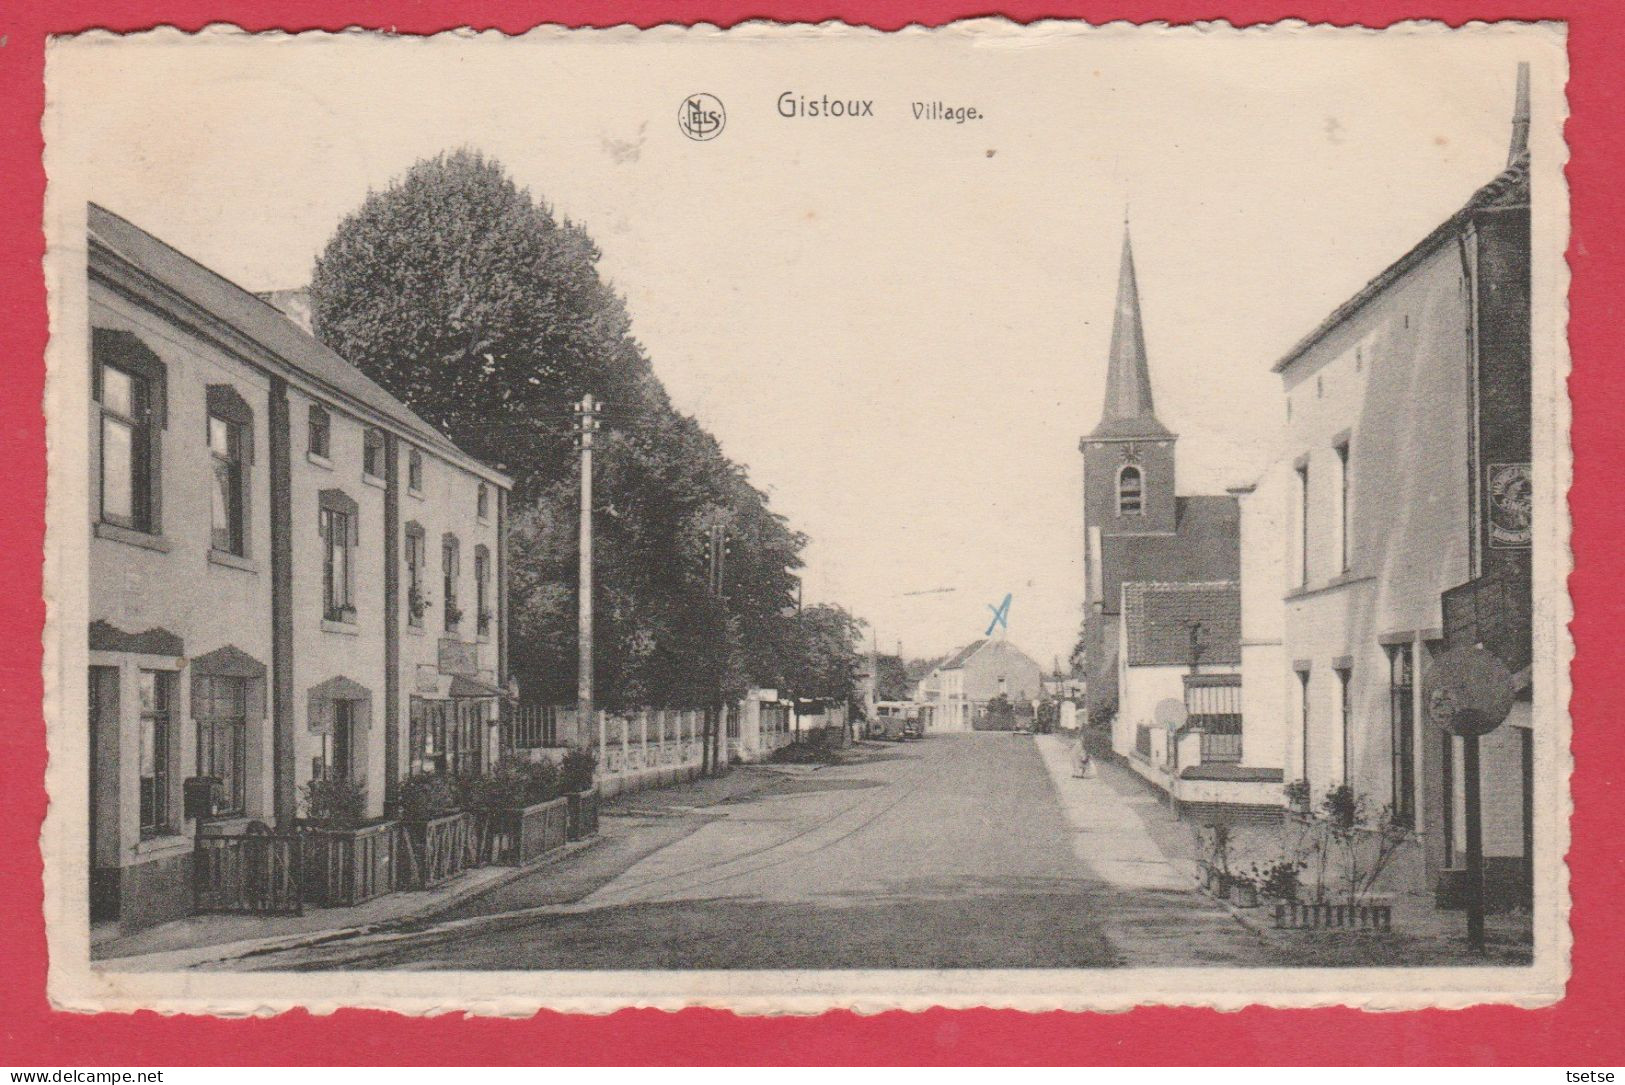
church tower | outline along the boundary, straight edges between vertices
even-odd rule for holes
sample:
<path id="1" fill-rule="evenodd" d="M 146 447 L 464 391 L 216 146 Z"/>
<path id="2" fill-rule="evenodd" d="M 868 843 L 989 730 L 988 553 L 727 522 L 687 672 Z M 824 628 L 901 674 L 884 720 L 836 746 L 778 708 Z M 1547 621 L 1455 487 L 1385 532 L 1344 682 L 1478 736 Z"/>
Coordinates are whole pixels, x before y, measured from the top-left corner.
<path id="1" fill-rule="evenodd" d="M 1092 551 L 1098 536 L 1129 535 L 1168 535 L 1176 532 L 1175 471 L 1175 436 L 1155 416 L 1130 236 L 1126 222 L 1103 408 L 1099 425 L 1079 442 L 1084 461 L 1084 522 Z"/>

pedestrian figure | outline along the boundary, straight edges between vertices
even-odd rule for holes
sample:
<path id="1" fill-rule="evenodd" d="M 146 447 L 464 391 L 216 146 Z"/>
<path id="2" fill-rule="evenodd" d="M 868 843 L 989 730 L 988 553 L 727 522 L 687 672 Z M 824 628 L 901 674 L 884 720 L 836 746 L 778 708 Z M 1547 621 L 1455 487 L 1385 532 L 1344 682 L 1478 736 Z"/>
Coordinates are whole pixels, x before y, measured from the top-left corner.
<path id="1" fill-rule="evenodd" d="M 1088 779 L 1096 777 L 1096 769 L 1081 737 L 1075 744 L 1073 754 L 1073 775 L 1076 778 Z"/>

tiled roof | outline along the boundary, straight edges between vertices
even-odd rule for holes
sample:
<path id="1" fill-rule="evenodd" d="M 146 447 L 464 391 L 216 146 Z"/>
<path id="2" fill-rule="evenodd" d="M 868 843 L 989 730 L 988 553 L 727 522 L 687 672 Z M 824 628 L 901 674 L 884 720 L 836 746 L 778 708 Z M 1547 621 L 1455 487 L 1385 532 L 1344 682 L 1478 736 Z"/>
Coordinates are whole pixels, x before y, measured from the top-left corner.
<path id="1" fill-rule="evenodd" d="M 937 667 L 938 670 L 950 670 L 959 668 L 987 642 L 983 639 L 979 639 L 959 649 Z"/>
<path id="2" fill-rule="evenodd" d="M 480 473 L 507 487 L 507 477 L 464 454 L 453 442 L 345 359 L 306 332 L 273 305 L 247 291 L 112 212 L 93 203 L 88 206 L 88 227 L 92 240 L 282 361 L 285 365 L 345 398 L 366 406 L 428 448 L 436 449 L 465 465 L 480 467 Z"/>
<path id="3" fill-rule="evenodd" d="M 1102 536 L 1103 613 L 1118 613 L 1122 584 L 1133 581 L 1178 582 L 1227 581 L 1239 578 L 1239 504 L 1234 496 L 1191 496 L 1177 498 L 1174 535 L 1106 535 Z"/>
<path id="4" fill-rule="evenodd" d="M 1488 183 L 1478 190 L 1463 208 L 1437 227 L 1419 243 L 1326 317 L 1317 327 L 1291 348 L 1272 368 L 1273 372 L 1282 372 L 1321 339 L 1463 229 L 1478 211 L 1528 205 L 1530 199 L 1529 180 L 1530 158 L 1525 151 Z"/>
<path id="5" fill-rule="evenodd" d="M 1191 624 L 1199 623 L 1200 662 L 1208 664 L 1240 664 L 1240 606 L 1239 583 L 1232 581 L 1201 583 L 1130 582 L 1123 585 L 1123 616 L 1127 626 L 1128 665 L 1185 665 L 1191 661 Z"/>

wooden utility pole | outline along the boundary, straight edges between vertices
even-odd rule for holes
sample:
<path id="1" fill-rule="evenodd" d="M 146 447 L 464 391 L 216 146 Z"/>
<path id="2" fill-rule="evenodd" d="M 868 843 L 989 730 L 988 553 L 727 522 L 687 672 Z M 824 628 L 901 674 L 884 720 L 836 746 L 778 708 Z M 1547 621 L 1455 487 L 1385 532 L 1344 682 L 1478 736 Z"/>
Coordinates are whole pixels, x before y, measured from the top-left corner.
<path id="1" fill-rule="evenodd" d="M 595 721 L 595 706 L 593 636 L 593 540 L 592 536 L 593 498 L 592 458 L 593 436 L 598 427 L 597 411 L 603 406 L 589 392 L 576 407 L 581 467 L 581 497 L 579 535 L 577 743 L 583 747 L 590 744 Z"/>

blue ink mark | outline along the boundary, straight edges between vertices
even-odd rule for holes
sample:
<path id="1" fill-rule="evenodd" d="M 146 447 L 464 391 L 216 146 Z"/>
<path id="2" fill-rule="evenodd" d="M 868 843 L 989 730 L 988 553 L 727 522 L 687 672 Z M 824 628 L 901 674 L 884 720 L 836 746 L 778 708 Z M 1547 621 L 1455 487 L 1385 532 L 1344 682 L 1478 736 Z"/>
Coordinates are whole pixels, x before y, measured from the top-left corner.
<path id="1" fill-rule="evenodd" d="M 1003 626 L 1008 632 L 1008 615 L 1012 600 L 1012 593 L 1007 593 L 1002 602 L 996 608 L 991 604 L 987 604 L 987 608 L 993 613 L 993 618 L 988 627 L 985 636 L 992 636 L 996 628 Z"/>

